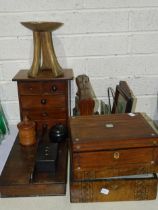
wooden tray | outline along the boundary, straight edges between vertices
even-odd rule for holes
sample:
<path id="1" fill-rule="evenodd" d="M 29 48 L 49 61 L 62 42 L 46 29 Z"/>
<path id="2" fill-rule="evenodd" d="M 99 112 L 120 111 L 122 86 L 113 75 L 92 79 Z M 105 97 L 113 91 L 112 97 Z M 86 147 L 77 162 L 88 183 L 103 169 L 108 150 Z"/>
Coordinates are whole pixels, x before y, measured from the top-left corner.
<path id="1" fill-rule="evenodd" d="M 66 193 L 67 168 L 67 142 L 60 143 L 59 148 L 58 159 L 57 164 L 56 173 L 39 173 L 34 174 L 34 180 L 31 180 L 32 173 L 35 160 L 36 149 L 36 145 L 28 147 L 21 146 L 19 143 L 18 136 L 17 137 L 12 149 L 5 166 L 2 172 L 0 179 L 0 191 L 1 197 L 27 196 L 35 196 L 40 195 L 38 196 L 55 195 L 65 195 Z"/>

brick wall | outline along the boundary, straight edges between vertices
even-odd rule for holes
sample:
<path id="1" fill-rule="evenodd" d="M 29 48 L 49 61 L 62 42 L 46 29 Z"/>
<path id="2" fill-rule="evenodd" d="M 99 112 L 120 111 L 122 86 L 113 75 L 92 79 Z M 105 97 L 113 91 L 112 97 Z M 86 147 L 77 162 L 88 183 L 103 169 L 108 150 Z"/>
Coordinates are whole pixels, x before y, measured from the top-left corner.
<path id="1" fill-rule="evenodd" d="M 12 77 L 21 69 L 26 69 L 30 67 L 32 62 L 33 53 L 32 32 L 21 25 L 20 22 L 25 21 L 56 21 L 63 22 L 65 25 L 53 33 L 53 37 L 56 54 L 62 67 L 67 68 L 73 68 L 75 76 L 85 73 L 90 77 L 93 88 L 96 94 L 97 98 L 107 101 L 107 94 L 106 90 L 108 86 L 115 87 L 120 80 L 127 80 L 137 99 L 136 111 L 142 111 L 147 113 L 153 118 L 158 119 L 157 103 L 158 81 L 158 0 L 63 0 L 34 0 L 30 2 L 26 0 L 0 0 L 0 97 L 8 119 L 10 123 L 17 123 L 19 120 L 19 110 L 16 83 L 11 81 Z M 76 89 L 74 81 L 72 84 L 72 106 L 74 102 L 74 96 Z"/>

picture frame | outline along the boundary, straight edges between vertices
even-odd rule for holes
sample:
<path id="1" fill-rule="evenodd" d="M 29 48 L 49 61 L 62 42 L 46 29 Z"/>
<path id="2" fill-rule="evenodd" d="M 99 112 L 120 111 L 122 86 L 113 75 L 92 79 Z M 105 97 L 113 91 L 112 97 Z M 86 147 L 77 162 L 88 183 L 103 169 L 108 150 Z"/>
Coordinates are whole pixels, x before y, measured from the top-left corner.
<path id="1" fill-rule="evenodd" d="M 119 85 L 116 86 L 116 88 L 114 100 L 112 110 L 111 112 L 114 113 L 128 113 L 132 112 L 134 108 L 135 98 L 133 94 L 126 81 L 121 81 L 120 80 Z"/>

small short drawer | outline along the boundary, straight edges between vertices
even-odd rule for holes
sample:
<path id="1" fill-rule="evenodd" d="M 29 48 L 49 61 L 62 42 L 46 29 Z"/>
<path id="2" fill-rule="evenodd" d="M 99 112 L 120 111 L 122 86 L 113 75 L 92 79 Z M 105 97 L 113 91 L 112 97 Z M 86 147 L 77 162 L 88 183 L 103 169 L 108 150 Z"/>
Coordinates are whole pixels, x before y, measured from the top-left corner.
<path id="1" fill-rule="evenodd" d="M 42 84 L 42 88 L 43 94 L 47 94 L 50 95 L 48 94 L 52 95 L 53 93 L 53 95 L 58 94 L 62 94 L 67 92 L 67 83 L 64 82 L 66 81 L 59 81 L 61 82 L 57 81 L 52 81 L 48 82 L 43 82 Z"/>
<path id="2" fill-rule="evenodd" d="M 42 89 L 41 82 L 20 82 L 18 83 L 19 93 L 21 95 L 38 95 L 42 94 Z"/>
<path id="3" fill-rule="evenodd" d="M 64 95 L 55 95 L 53 96 L 49 95 L 45 95 L 41 96 L 37 95 L 33 96 L 28 95 L 24 96 L 21 96 L 20 100 L 22 109 L 53 109 L 53 110 L 57 108 L 62 108 L 66 107 L 66 100 Z"/>

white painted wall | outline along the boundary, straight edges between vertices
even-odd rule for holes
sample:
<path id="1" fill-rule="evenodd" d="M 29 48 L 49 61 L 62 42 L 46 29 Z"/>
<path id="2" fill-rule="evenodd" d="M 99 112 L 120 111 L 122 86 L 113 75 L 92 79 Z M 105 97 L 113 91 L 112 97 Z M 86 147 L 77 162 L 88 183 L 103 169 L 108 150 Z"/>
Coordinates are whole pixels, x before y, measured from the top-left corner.
<path id="1" fill-rule="evenodd" d="M 85 73 L 90 77 L 92 85 L 97 97 L 106 101 L 107 99 L 107 94 L 106 90 L 108 86 L 116 87 L 120 80 L 127 80 L 130 86 L 137 98 L 137 104 L 136 111 L 146 112 L 154 119 L 158 119 L 157 101 L 158 85 L 158 0 L 35 0 L 31 1 L 25 0 L 0 0 L 0 98 L 10 124 L 19 122 L 19 114 L 18 99 L 16 83 L 11 81 L 14 75 L 21 69 L 27 69 L 31 66 L 33 55 L 33 51 L 32 32 L 19 23 L 23 21 L 56 21 L 63 22 L 65 25 L 53 33 L 53 37 L 56 54 L 60 63 L 63 68 L 73 68 L 75 76 Z M 72 103 L 73 105 L 75 90 L 75 84 L 73 81 L 72 88 Z"/>

